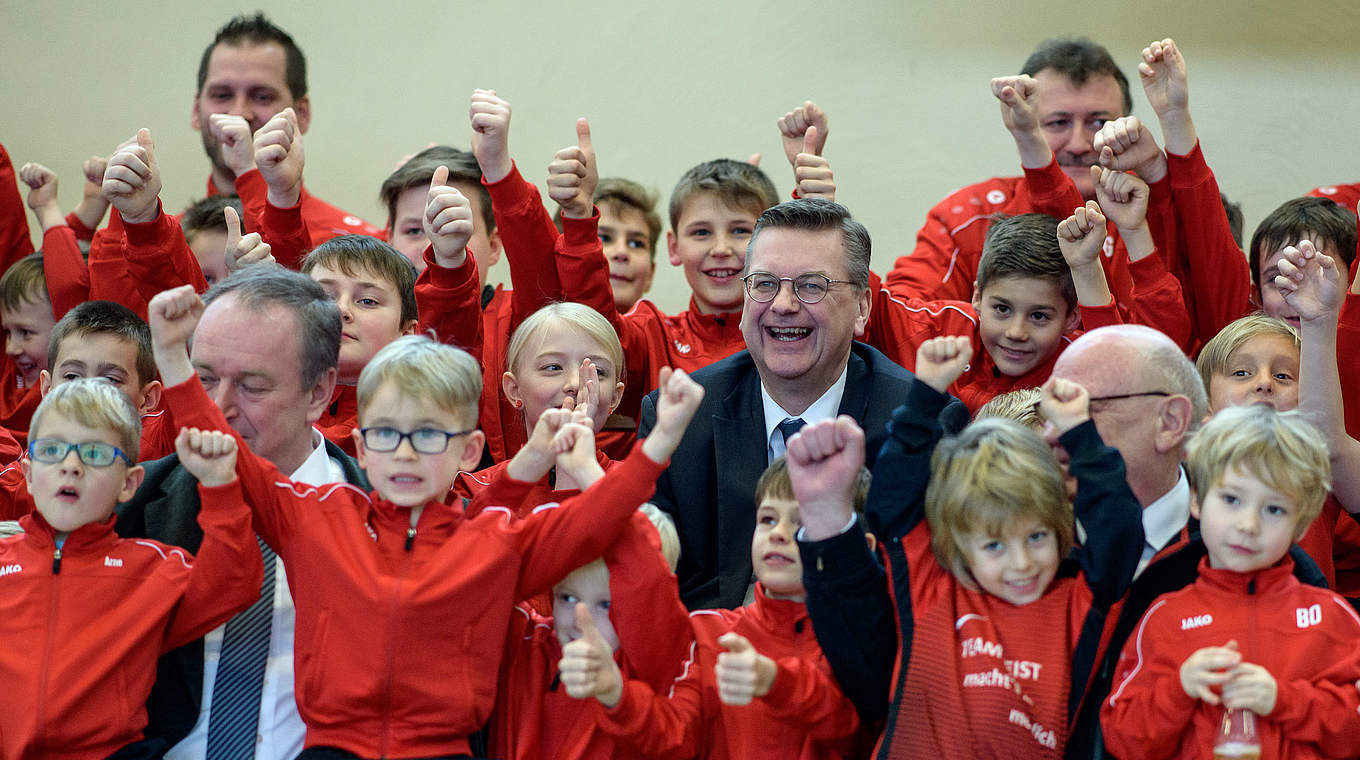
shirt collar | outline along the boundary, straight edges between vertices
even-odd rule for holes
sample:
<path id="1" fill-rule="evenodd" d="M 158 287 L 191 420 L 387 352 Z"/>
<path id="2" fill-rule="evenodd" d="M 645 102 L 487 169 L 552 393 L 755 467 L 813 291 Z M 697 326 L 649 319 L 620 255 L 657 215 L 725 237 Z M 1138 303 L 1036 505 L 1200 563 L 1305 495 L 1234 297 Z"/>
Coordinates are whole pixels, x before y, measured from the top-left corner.
<path id="1" fill-rule="evenodd" d="M 848 363 L 835 382 L 829 387 L 827 391 L 800 414 L 793 414 L 782 408 L 770 395 L 763 381 L 760 386 L 763 408 L 769 461 L 785 454 L 785 447 L 783 436 L 777 434 L 778 425 L 786 419 L 792 417 L 802 418 L 807 424 L 835 418 L 839 409 L 847 379 Z"/>
<path id="2" fill-rule="evenodd" d="M 1144 508 L 1142 515 L 1146 544 L 1144 548 L 1143 562 L 1145 563 L 1180 533 L 1187 523 L 1189 516 L 1190 491 L 1185 470 L 1181 467 L 1177 482 L 1172 489 Z"/>
<path id="3" fill-rule="evenodd" d="M 345 481 L 344 472 L 338 463 L 329 456 L 324 439 L 319 431 L 315 427 L 311 430 L 313 450 L 304 461 L 290 476 L 291 480 L 311 485 L 318 485 Z"/>

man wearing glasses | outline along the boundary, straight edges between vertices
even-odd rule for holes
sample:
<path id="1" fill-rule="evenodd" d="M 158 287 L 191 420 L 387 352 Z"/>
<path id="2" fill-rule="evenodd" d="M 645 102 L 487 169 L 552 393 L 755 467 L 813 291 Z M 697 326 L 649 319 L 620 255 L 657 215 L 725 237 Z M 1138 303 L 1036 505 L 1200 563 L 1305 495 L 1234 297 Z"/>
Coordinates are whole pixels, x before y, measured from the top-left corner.
<path id="1" fill-rule="evenodd" d="M 754 527 L 756 481 L 771 461 L 785 454 L 786 440 L 805 424 L 845 414 L 854 418 L 868 434 L 867 456 L 870 464 L 881 445 L 892 410 L 903 402 L 913 375 L 855 338 L 863 335 L 870 313 L 869 269 L 870 239 L 866 229 L 841 205 L 820 199 L 801 199 L 773 206 L 761 215 L 748 246 L 744 269 L 745 299 L 740 323 L 747 349 L 692 374 L 705 389 L 705 398 L 670 465 L 658 481 L 655 503 L 674 518 L 682 547 L 678 572 L 682 599 L 691 609 L 736 607 L 746 603 L 753 583 L 750 548 Z M 947 430 L 956 430 L 967 422 L 967 411 L 956 401 L 941 416 Z M 644 399 L 639 437 L 645 437 L 655 422 L 655 393 Z"/>
<path id="2" fill-rule="evenodd" d="M 248 267 L 220 282 L 204 296 L 204 309 L 193 334 L 190 360 L 208 394 L 251 449 L 298 482 L 315 485 L 343 482 L 370 488 L 356 462 L 313 427 L 334 394 L 342 320 L 335 304 L 310 277 L 276 267 Z M 163 656 L 149 703 L 148 741 L 163 741 L 168 758 L 292 758 L 301 752 L 304 730 L 293 696 L 293 605 L 281 563 L 265 548 L 266 581 L 260 601 L 206 638 Z M 199 508 L 197 484 L 174 455 L 146 464 L 146 478 L 131 500 L 119 507 L 117 530 L 122 537 L 149 537 L 196 552 L 202 537 L 196 521 Z"/>

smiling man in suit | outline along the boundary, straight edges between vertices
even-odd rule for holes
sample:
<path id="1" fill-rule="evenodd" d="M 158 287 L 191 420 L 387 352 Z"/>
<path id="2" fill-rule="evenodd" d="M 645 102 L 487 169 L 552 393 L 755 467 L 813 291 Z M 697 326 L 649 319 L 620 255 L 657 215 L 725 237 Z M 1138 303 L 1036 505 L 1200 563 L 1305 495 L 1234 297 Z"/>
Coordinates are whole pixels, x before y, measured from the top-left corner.
<path id="1" fill-rule="evenodd" d="M 682 598 L 690 609 L 735 607 L 744 604 L 752 585 L 750 546 L 755 523 L 754 487 L 769 462 L 785 454 L 785 440 L 805 424 L 846 414 L 854 418 L 868 434 L 867 456 L 870 464 L 882 443 L 892 410 L 903 402 L 913 375 L 855 338 L 863 335 L 870 313 L 869 267 L 871 248 L 868 232 L 842 205 L 819 199 L 802 199 L 775 205 L 760 216 L 747 249 L 743 274 L 746 290 L 741 326 L 747 349 L 692 374 L 707 393 L 671 464 L 658 481 L 654 503 L 674 518 L 683 545 L 678 572 Z M 956 401 L 942 415 L 947 430 L 956 430 L 967 422 L 967 411 Z M 645 437 L 656 420 L 654 393 L 644 400 L 639 435 Z"/>

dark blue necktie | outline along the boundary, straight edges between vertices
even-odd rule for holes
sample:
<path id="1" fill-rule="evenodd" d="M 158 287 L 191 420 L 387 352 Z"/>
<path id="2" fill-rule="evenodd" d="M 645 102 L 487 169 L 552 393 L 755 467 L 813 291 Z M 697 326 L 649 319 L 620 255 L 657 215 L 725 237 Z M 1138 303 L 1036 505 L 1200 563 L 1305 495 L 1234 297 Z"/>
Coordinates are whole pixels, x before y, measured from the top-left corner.
<path id="1" fill-rule="evenodd" d="M 260 597 L 248 608 L 231 619 L 226 626 L 211 699 L 207 740 L 206 760 L 249 760 L 254 757 L 264 676 L 269 651 L 277 557 L 261 540 L 259 544 L 263 556 L 264 574 Z"/>

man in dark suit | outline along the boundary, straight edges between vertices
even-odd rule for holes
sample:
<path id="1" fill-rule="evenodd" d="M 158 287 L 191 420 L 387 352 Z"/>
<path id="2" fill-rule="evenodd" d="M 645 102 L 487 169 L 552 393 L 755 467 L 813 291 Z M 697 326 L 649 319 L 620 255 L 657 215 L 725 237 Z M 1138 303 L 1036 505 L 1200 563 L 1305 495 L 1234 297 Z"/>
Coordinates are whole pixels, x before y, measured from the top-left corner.
<path id="1" fill-rule="evenodd" d="M 253 266 L 222 281 L 205 295 L 206 306 L 193 336 L 191 360 L 210 397 L 250 447 L 296 481 L 314 484 L 343 481 L 369 488 L 356 462 L 312 427 L 333 397 L 342 325 L 339 309 L 309 277 L 272 266 Z M 219 688 L 236 658 L 227 651 L 236 645 L 229 625 L 162 658 L 148 709 L 147 741 L 170 751 L 169 757 L 225 757 L 227 750 L 207 749 L 223 740 L 209 738 L 212 709 L 199 713 L 204 694 Z M 271 629 L 260 674 L 247 680 L 258 681 L 246 755 L 258 745 L 259 757 L 292 757 L 300 751 L 304 728 L 297 714 L 292 692 L 292 605 L 280 565 L 261 601 L 273 609 L 256 611 Z M 196 519 L 200 507 L 196 481 L 173 456 L 146 464 L 146 478 L 131 500 L 119 507 L 117 529 L 123 537 L 149 537 L 196 552 L 203 536 Z M 214 695 L 210 705 L 215 710 L 221 701 Z"/>
<path id="2" fill-rule="evenodd" d="M 746 293 L 741 323 L 747 349 L 692 374 L 707 393 L 670 465 L 658 481 L 654 503 L 674 518 L 682 547 L 678 571 L 682 598 L 690 609 L 737 607 L 745 602 L 752 583 L 751 543 L 755 519 L 754 487 L 760 475 L 771 461 L 785 453 L 785 440 L 804 424 L 845 414 L 854 418 L 867 433 L 870 464 L 883 440 L 892 410 L 903 402 L 913 375 L 855 337 L 863 335 L 870 313 L 869 269 L 870 239 L 866 229 L 841 205 L 815 198 L 782 203 L 762 213 L 750 241 L 744 269 Z M 639 434 L 645 438 L 655 421 L 655 392 L 644 399 Z M 957 402 L 945 412 L 946 429 L 957 429 L 967 422 L 967 411 Z"/>

